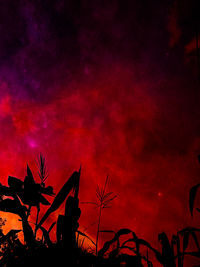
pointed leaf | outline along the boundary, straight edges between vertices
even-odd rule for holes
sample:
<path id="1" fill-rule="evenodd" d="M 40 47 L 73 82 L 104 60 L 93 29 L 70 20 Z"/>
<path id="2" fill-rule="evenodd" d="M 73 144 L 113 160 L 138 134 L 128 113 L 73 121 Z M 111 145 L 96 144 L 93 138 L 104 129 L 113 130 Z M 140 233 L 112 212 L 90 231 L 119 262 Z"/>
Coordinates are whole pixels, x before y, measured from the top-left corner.
<path id="1" fill-rule="evenodd" d="M 189 205 L 191 216 L 193 216 L 193 214 L 194 204 L 198 188 L 199 188 L 200 184 L 198 184 L 194 186 L 190 189 L 189 196 Z"/>
<path id="2" fill-rule="evenodd" d="M 79 180 L 79 177 L 80 173 L 76 171 L 72 174 L 72 175 L 64 185 L 58 193 L 55 198 L 52 204 L 45 214 L 44 215 L 41 220 L 38 226 L 41 226 L 51 213 L 57 210 L 65 200 L 68 195 L 70 192 L 74 187 L 77 183 L 77 180 Z"/>

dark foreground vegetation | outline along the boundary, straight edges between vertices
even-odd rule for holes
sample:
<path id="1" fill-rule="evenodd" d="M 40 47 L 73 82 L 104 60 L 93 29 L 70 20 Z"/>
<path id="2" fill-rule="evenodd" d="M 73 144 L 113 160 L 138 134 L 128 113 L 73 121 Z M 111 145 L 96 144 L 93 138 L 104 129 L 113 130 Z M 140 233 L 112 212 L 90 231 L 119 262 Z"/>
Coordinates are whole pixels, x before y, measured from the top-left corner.
<path id="1" fill-rule="evenodd" d="M 120 229 L 117 233 L 111 231 L 114 237 L 105 243 L 102 248 L 98 249 L 98 237 L 100 232 L 100 222 L 102 209 L 106 208 L 115 197 L 112 193 L 106 193 L 106 181 L 103 189 L 97 188 L 97 192 L 98 201 L 96 204 L 99 209 L 97 236 L 95 241 L 91 240 L 87 235 L 79 230 L 79 220 L 81 213 L 79 206 L 79 182 L 81 173 L 81 169 L 73 173 L 60 190 L 56 196 L 51 186 L 46 186 L 45 183 L 48 176 L 44 158 L 41 154 L 38 160 L 39 176 L 42 182 L 36 183 L 28 164 L 27 167 L 27 174 L 24 181 L 14 177 L 8 176 L 8 186 L 0 185 L 0 211 L 12 213 L 18 215 L 22 224 L 22 230 L 12 229 L 5 236 L 2 231 L 2 226 L 6 223 L 1 217 L 0 222 L 0 266 L 4 267 L 19 266 L 21 267 L 26 266 L 86 266 L 90 267 L 107 266 L 133 266 L 137 267 L 148 266 L 153 266 L 152 260 L 148 255 L 154 255 L 154 261 L 158 262 L 165 267 L 180 267 L 184 266 L 184 260 L 186 256 L 200 258 L 200 249 L 198 236 L 200 229 L 192 227 L 187 227 L 173 235 L 170 241 L 165 233 L 161 233 L 157 236 L 162 246 L 160 250 L 154 248 L 146 241 L 138 237 L 135 232 L 128 229 Z M 47 218 L 60 207 L 63 202 L 65 202 L 65 215 L 58 215 L 57 222 L 53 222 L 49 229 L 44 228 L 43 225 Z M 191 215 L 193 215 L 194 204 L 197 191 L 200 183 L 191 188 L 189 196 L 189 204 Z M 85 239 L 89 239 L 93 244 L 96 250 L 90 251 L 84 247 L 83 243 Z M 37 211 L 34 225 L 30 221 L 30 215 L 34 206 Z M 43 205 L 50 206 L 39 221 L 40 208 Z M 56 226 L 56 242 L 52 242 L 50 238 L 50 232 Z M 25 239 L 23 243 L 19 240 L 18 234 L 21 230 Z M 52 204 L 43 195 L 54 196 Z M 193 238 L 193 243 L 192 250 L 188 249 Z M 42 233 L 38 239 L 38 232 Z"/>

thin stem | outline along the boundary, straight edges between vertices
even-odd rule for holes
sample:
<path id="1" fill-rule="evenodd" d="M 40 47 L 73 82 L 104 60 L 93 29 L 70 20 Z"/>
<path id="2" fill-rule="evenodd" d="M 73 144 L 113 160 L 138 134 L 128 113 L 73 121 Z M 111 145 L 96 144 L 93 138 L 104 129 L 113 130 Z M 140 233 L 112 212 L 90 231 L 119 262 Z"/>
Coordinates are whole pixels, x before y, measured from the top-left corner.
<path id="1" fill-rule="evenodd" d="M 98 241 L 99 237 L 100 225 L 101 218 L 102 208 L 102 203 L 100 206 L 99 213 L 98 228 L 97 229 L 96 244 L 96 256 L 98 256 Z"/>

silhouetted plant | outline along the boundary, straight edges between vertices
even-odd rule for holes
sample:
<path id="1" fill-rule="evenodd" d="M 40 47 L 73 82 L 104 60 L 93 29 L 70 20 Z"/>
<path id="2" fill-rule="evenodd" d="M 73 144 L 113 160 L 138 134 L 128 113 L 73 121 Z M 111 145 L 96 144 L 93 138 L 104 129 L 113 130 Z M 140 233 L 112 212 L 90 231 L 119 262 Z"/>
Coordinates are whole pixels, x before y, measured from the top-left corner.
<path id="1" fill-rule="evenodd" d="M 55 266 L 55 264 L 62 266 L 62 262 L 67 262 L 69 266 L 86 266 L 90 267 L 109 266 L 125 266 L 142 267 L 144 262 L 148 267 L 154 266 L 152 262 L 149 258 L 149 251 L 153 252 L 155 257 L 160 264 L 165 267 L 184 267 L 184 255 L 188 255 L 200 258 L 200 246 L 198 236 L 200 229 L 193 227 L 187 227 L 177 232 L 170 241 L 165 233 L 159 233 L 158 238 L 162 247 L 161 251 L 152 247 L 149 242 L 138 237 L 135 232 L 125 228 L 115 232 L 111 230 L 100 230 L 101 223 L 102 209 L 110 207 L 111 202 L 117 197 L 111 192 L 106 192 L 108 177 L 107 177 L 103 188 L 97 187 L 96 192 L 97 202 L 86 202 L 94 205 L 99 209 L 97 231 L 96 242 L 91 239 L 87 234 L 80 231 L 78 221 L 81 214 L 79 207 L 79 186 L 81 170 L 74 172 L 59 191 L 51 204 L 43 195 L 54 196 L 53 187 L 44 185 L 48 175 L 44 156 L 40 155 L 38 159 L 38 172 L 41 182 L 36 184 L 32 172 L 27 164 L 27 174 L 24 181 L 14 177 L 8 176 L 8 186 L 4 186 L 0 184 L 0 211 L 9 212 L 19 215 L 21 219 L 25 244 L 21 243 L 17 236 L 20 230 L 11 230 L 5 235 L 3 234 L 2 227 L 5 223 L 0 217 L 0 266 L 6 267 L 21 266 Z M 58 216 L 57 222 L 53 222 L 47 230 L 43 225 L 50 215 L 59 209 L 65 201 L 65 210 L 64 214 Z M 102 248 L 98 251 L 98 244 L 99 234 L 105 232 L 115 235 L 112 239 L 104 243 Z M 190 195 L 189 202 L 191 215 L 193 213 L 194 203 L 199 184 L 190 189 Z M 31 207 L 37 207 L 37 212 L 35 226 L 35 234 L 30 224 L 29 218 L 31 211 Z M 89 246 L 83 249 L 83 243 L 86 238 L 91 241 L 95 248 L 95 252 L 89 252 Z M 40 205 L 51 205 L 44 214 L 38 224 L 40 207 Z M 49 234 L 57 223 L 57 229 L 56 233 L 57 241 L 52 241 Z M 188 251 L 190 239 L 193 239 L 198 251 Z M 36 233 L 39 229 L 42 233 L 42 239 L 36 239 Z M 147 248 L 147 254 L 142 253 Z M 79 236 L 83 237 L 80 243 Z M 127 234 L 129 237 L 124 240 Z"/>

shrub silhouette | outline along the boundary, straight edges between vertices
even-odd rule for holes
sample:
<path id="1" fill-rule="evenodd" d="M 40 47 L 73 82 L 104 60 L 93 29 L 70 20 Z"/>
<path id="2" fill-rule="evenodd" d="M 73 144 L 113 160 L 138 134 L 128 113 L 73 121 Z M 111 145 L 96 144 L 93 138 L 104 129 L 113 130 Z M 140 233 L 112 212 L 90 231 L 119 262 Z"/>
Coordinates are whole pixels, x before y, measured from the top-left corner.
<path id="1" fill-rule="evenodd" d="M 44 185 L 48 176 L 44 157 L 41 154 L 38 159 L 38 172 L 41 182 L 36 184 L 32 172 L 27 164 L 27 175 L 23 181 L 15 177 L 8 176 L 8 186 L 0 185 L 0 211 L 13 213 L 18 215 L 22 224 L 22 230 L 10 230 L 6 235 L 3 234 L 2 227 L 6 222 L 0 218 L 0 266 L 6 267 L 21 266 L 86 266 L 90 267 L 107 266 L 131 266 L 140 267 L 145 266 L 152 267 L 153 263 L 149 258 L 149 252 L 153 253 L 158 262 L 165 267 L 183 267 L 185 254 L 200 259 L 200 249 L 198 237 L 200 229 L 192 227 L 187 227 L 179 231 L 169 240 L 166 233 L 160 233 L 158 236 L 161 246 L 161 250 L 156 249 L 147 241 L 138 237 L 132 230 L 124 228 L 116 232 L 109 230 L 101 231 L 100 227 L 101 211 L 116 197 L 112 192 L 106 193 L 106 187 L 108 176 L 102 190 L 98 187 L 96 192 L 98 199 L 97 205 L 99 209 L 98 225 L 96 243 L 84 233 L 79 230 L 79 220 L 81 213 L 79 206 L 79 186 L 81 170 L 74 172 L 65 183 L 56 196 L 53 191 L 53 187 Z M 63 215 L 58 215 L 57 222 L 53 222 L 47 231 L 43 225 L 50 215 L 57 210 L 65 201 L 65 211 Z M 113 234 L 113 238 L 105 243 L 102 248 L 98 249 L 98 237 L 100 232 L 109 232 Z M 197 191 L 199 184 L 190 189 L 189 205 L 192 216 Z M 89 239 L 95 247 L 95 253 L 90 252 L 82 246 L 85 238 Z M 34 230 L 31 226 L 29 219 L 31 213 L 32 207 L 37 207 L 37 212 Z M 188 251 L 190 237 L 194 240 L 197 250 L 193 251 Z M 49 206 L 39 222 L 39 214 L 41 205 Z M 54 243 L 50 238 L 50 233 L 56 225 L 56 240 Z M 22 231 L 24 236 L 24 244 L 19 239 L 17 234 Z M 54 199 L 51 204 L 43 195 L 53 196 Z M 39 229 L 42 233 L 42 237 L 37 239 L 37 232 Z M 80 246 L 79 237 L 82 236 L 83 240 Z M 147 252 L 145 256 L 143 252 L 145 248 Z"/>

